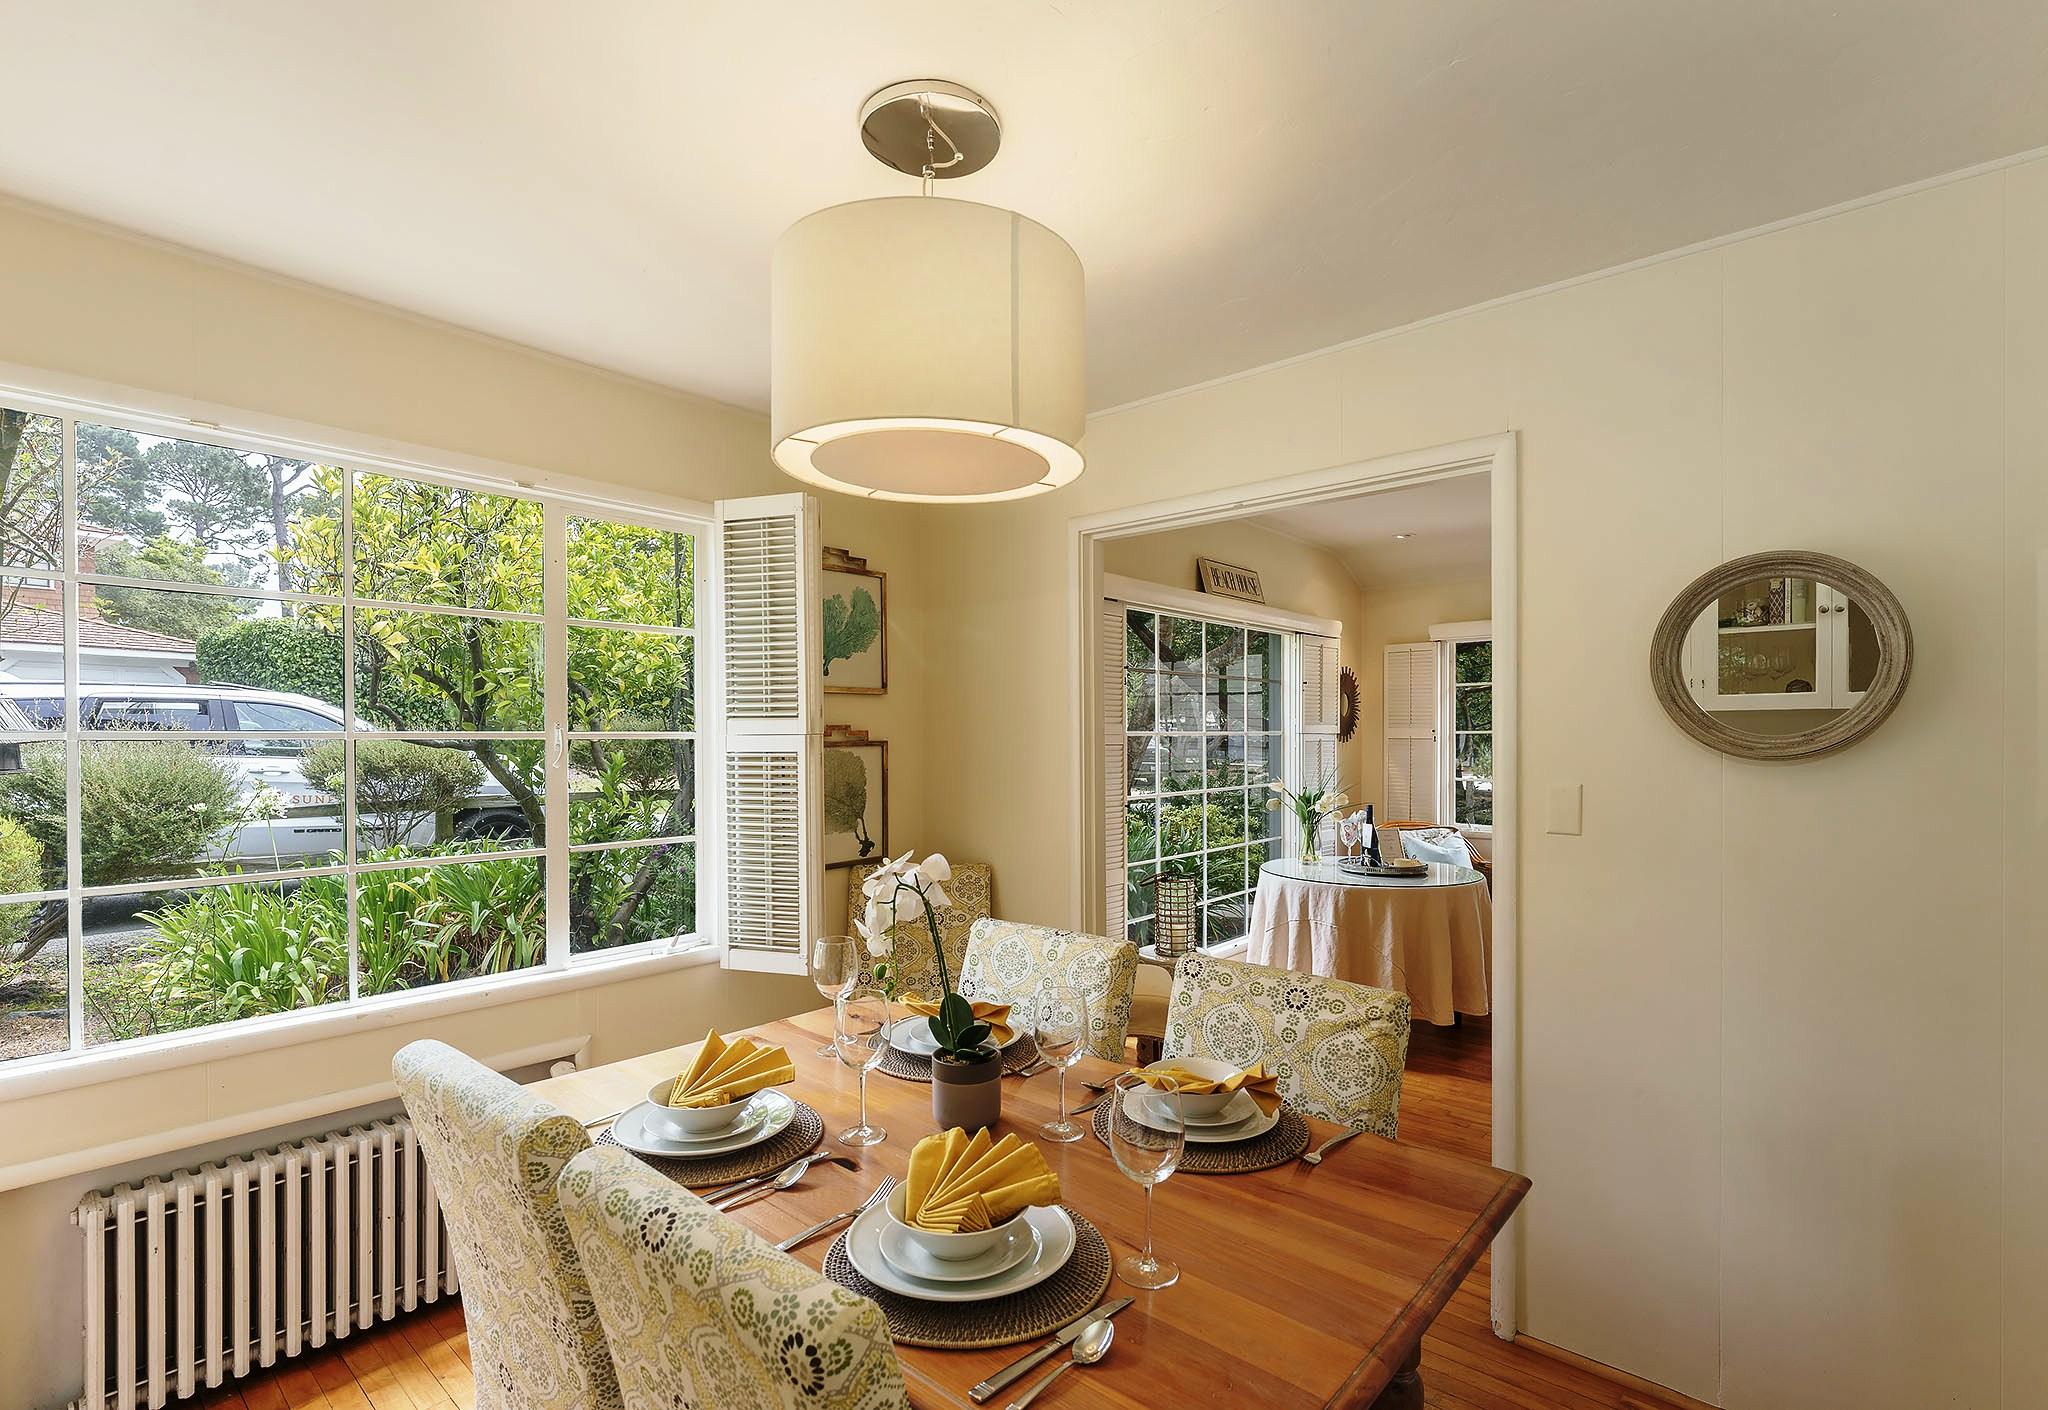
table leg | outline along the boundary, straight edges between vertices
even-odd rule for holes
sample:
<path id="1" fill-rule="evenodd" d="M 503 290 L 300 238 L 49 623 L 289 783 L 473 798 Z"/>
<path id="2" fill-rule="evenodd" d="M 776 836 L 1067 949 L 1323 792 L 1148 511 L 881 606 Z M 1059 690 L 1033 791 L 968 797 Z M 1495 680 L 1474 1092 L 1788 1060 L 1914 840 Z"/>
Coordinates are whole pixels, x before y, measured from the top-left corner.
<path id="1" fill-rule="evenodd" d="M 1424 1410 L 1424 1391 L 1419 1369 L 1420 1347 L 1419 1342 L 1386 1387 L 1374 1400 L 1372 1410 Z"/>

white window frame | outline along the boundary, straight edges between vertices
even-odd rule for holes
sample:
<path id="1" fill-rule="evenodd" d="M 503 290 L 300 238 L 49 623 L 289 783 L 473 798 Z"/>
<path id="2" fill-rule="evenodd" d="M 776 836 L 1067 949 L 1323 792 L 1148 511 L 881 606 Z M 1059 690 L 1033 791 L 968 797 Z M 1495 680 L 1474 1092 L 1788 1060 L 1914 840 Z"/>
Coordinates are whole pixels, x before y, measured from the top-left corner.
<path id="1" fill-rule="evenodd" d="M 83 887 L 79 827 L 71 818 L 65 887 L 11 899 L 67 900 L 68 1049 L 0 1063 L 0 1102 L 388 1026 L 721 961 L 725 944 L 719 913 L 706 904 L 705 875 L 724 863 L 717 829 L 692 828 L 698 878 L 696 933 L 571 957 L 566 883 L 570 854 L 620 845 L 567 843 L 567 770 L 548 766 L 546 808 L 562 821 L 546 847 L 357 864 L 355 828 L 343 823 L 346 851 L 342 863 L 200 879 Z M 82 1009 L 84 950 L 77 898 L 243 881 L 279 881 L 368 870 L 446 865 L 508 855 L 540 857 L 549 901 L 546 959 L 526 970 L 356 998 L 354 890 L 349 889 L 350 997 L 314 1009 L 256 1017 L 204 1028 L 85 1047 Z M 715 591 L 716 507 L 654 492 L 623 499 L 618 486 L 138 389 L 111 386 L 31 367 L 0 363 L 0 403 L 12 410 L 60 419 L 64 427 L 60 568 L 4 568 L 0 577 L 62 583 L 66 764 L 71 798 L 77 797 L 81 744 L 98 736 L 79 726 L 78 586 L 81 582 L 269 600 L 332 601 L 344 607 L 346 652 L 356 605 L 377 605 L 348 597 L 125 578 L 77 571 L 73 424 L 109 424 L 148 437 L 189 440 L 343 467 L 351 475 L 376 474 L 534 500 L 542 505 L 545 600 L 540 614 L 444 609 L 461 615 L 536 620 L 542 627 L 544 720 L 539 739 L 547 756 L 567 749 L 565 653 L 569 626 L 636 626 L 567 618 L 566 529 L 569 517 L 607 518 L 695 538 L 695 627 L 680 630 L 696 638 L 696 718 L 695 737 L 699 820 L 707 816 L 704 777 L 713 764 L 707 742 L 721 737 L 717 697 L 706 689 L 707 667 L 721 655 L 722 635 Z M 340 501 L 345 575 L 352 565 L 352 493 Z M 191 738 L 274 737 L 277 731 L 196 732 Z M 345 671 L 345 719 L 354 719 L 353 671 Z M 452 731 L 465 737 L 532 736 L 533 732 Z M 54 742 L 54 731 L 8 738 Z M 400 610 L 435 612 L 437 607 L 395 602 Z M 378 731 L 378 738 L 405 738 L 404 732 Z"/>
<path id="2" fill-rule="evenodd" d="M 1460 832 L 1470 836 L 1492 837 L 1493 825 L 1456 822 L 1456 773 L 1457 751 L 1456 704 L 1458 686 L 1456 676 L 1456 652 L 1459 645 L 1483 642 L 1494 644 L 1493 622 L 1489 619 L 1431 625 L 1430 639 L 1437 644 L 1440 687 L 1438 705 L 1438 767 L 1436 815 L 1444 825 L 1457 827 Z M 1486 733 L 1496 741 L 1495 758 L 1496 776 L 1499 770 L 1498 733 L 1497 726 Z M 1489 690 L 1496 684 L 1489 676 Z"/>
<path id="3" fill-rule="evenodd" d="M 1304 636 L 1341 637 L 1341 622 L 1158 584 L 1114 574 L 1103 575 L 1100 609 L 1148 611 L 1253 631 L 1278 633 L 1283 636 L 1282 674 L 1279 686 L 1279 730 L 1263 731 L 1281 735 L 1281 759 L 1268 761 L 1271 774 L 1298 789 L 1302 774 L 1301 640 Z M 1119 860 L 1113 879 L 1105 868 L 1104 880 L 1109 914 L 1124 921 L 1120 934 L 1128 935 L 1132 920 L 1119 900 L 1128 895 L 1128 874 L 1133 862 L 1121 846 L 1111 851 Z M 1298 848 L 1297 829 L 1290 812 L 1283 810 L 1278 850 L 1284 854 Z M 1103 781 L 1117 803 L 1120 818 L 1129 802 L 1127 768 L 1123 777 Z M 1243 938 L 1210 946 L 1199 936 L 1196 944 L 1208 954 L 1229 954 L 1243 948 Z M 1151 865 L 1207 854 L 1206 846 L 1201 852 L 1151 859 Z M 1248 903 L 1257 890 L 1255 874 L 1243 894 Z M 1124 660 L 1120 649 L 1114 663 L 1121 682 Z M 1209 898 L 1204 894 L 1198 902 L 1198 915 L 1205 913 Z M 1115 698 L 1122 715 L 1121 685 Z M 1105 674 L 1097 689 L 1108 688 Z"/>

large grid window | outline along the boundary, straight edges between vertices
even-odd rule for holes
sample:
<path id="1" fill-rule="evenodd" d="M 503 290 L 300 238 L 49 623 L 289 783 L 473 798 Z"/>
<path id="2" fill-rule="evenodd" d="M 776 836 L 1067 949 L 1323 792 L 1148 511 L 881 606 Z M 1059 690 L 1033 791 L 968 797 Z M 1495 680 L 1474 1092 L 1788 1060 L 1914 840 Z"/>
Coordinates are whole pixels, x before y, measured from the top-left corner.
<path id="1" fill-rule="evenodd" d="M 1128 934 L 1140 945 L 1152 941 L 1152 877 L 1162 873 L 1192 876 L 1200 882 L 1202 943 L 1216 946 L 1244 936 L 1259 869 L 1279 839 L 1280 815 L 1266 809 L 1268 779 L 1278 776 L 1283 764 L 1282 680 L 1284 635 L 1224 623 L 1131 608 L 1126 611 L 1125 704 L 1128 774 L 1125 793 Z"/>
<path id="2" fill-rule="evenodd" d="M 696 541 L 689 523 L 622 522 L 535 497 L 20 410 L 0 407 L 0 1062 L 569 963 L 574 955 L 692 937 L 695 927 Z"/>
<path id="3" fill-rule="evenodd" d="M 1464 640 L 1450 643 L 1452 693 L 1449 767 L 1445 774 L 1451 785 L 1452 822 L 1463 827 L 1491 827 L 1493 816 L 1492 650 L 1490 640 Z"/>

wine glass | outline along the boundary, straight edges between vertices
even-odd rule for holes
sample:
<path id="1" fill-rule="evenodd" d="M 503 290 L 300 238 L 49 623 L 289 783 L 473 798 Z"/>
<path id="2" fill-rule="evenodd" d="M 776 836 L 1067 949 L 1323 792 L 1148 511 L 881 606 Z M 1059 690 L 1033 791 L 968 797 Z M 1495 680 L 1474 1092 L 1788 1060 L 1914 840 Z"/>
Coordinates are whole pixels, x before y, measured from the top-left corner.
<path id="1" fill-rule="evenodd" d="M 1153 1189 L 1173 1173 L 1184 1150 L 1185 1132 L 1180 1093 L 1172 1079 L 1153 1075 L 1156 1089 L 1137 1073 L 1125 1072 L 1114 1079 L 1106 1099 L 1111 1103 L 1111 1147 L 1116 1162 L 1125 1175 L 1146 1189 L 1145 1234 L 1142 1253 L 1119 1258 L 1115 1272 L 1127 1284 L 1144 1289 L 1160 1289 L 1178 1281 L 1178 1265 L 1155 1257 L 1152 1238 Z M 1133 1116 L 1126 1105 L 1144 1110 L 1146 1121 Z"/>
<path id="2" fill-rule="evenodd" d="M 1038 991 L 1032 1035 L 1040 1056 L 1059 1070 L 1059 1120 L 1040 1126 L 1039 1135 L 1054 1142 L 1077 1141 L 1085 1134 L 1079 1126 L 1067 1118 L 1066 1072 L 1084 1055 L 1082 1041 L 1088 1027 L 1088 1006 L 1085 992 L 1068 984 L 1046 983 Z"/>
<path id="3" fill-rule="evenodd" d="M 835 1004 L 853 988 L 858 978 L 861 948 L 858 939 L 843 936 L 822 937 L 813 942 L 809 963 L 810 977 L 821 996 Z M 817 1057 L 831 1057 L 837 1052 L 834 1043 L 826 1042 L 817 1051 Z"/>
<path id="4" fill-rule="evenodd" d="M 886 1051 L 891 1018 L 889 1000 L 882 990 L 860 986 L 843 995 L 835 1006 L 835 1049 L 841 1061 L 859 1072 L 859 1124 L 838 1133 L 839 1143 L 859 1147 L 877 1144 L 886 1139 L 886 1130 L 869 1124 L 867 1106 L 867 1080 L 869 1070 L 878 1065 Z"/>

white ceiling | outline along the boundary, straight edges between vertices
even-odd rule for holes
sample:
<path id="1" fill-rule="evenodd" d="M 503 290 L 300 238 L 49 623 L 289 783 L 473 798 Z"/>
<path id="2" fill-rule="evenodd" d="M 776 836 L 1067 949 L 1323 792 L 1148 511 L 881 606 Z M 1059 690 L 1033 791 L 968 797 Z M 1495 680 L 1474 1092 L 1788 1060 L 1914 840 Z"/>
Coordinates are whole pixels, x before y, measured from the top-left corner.
<path id="1" fill-rule="evenodd" d="M 766 403 L 768 263 L 776 233 L 813 207 L 912 187 L 862 153 L 853 122 L 867 92 L 903 77 L 946 76 L 986 92 L 1008 124 L 1005 150 L 990 169 L 948 190 L 1025 211 L 1068 236 L 1089 270 L 1091 405 L 1100 408 L 2048 142 L 2048 6 L 2037 0 L 1665 0 L 1375 0 L 953 0 L 780 0 L 723 4 L 646 0 L 106 0 L 92 5 L 0 0 L 10 64 L 0 91 L 0 190 L 632 374 L 750 406 Z M 915 270 L 877 271 L 916 296 Z"/>
<path id="2" fill-rule="evenodd" d="M 1365 591 L 1486 579 L 1490 570 L 1490 475 L 1469 474 L 1401 489 L 1303 505 L 1248 517 L 1245 522 L 1272 529 L 1337 555 L 1360 588 Z M 1413 535 L 1405 541 L 1393 537 L 1401 532 Z"/>

